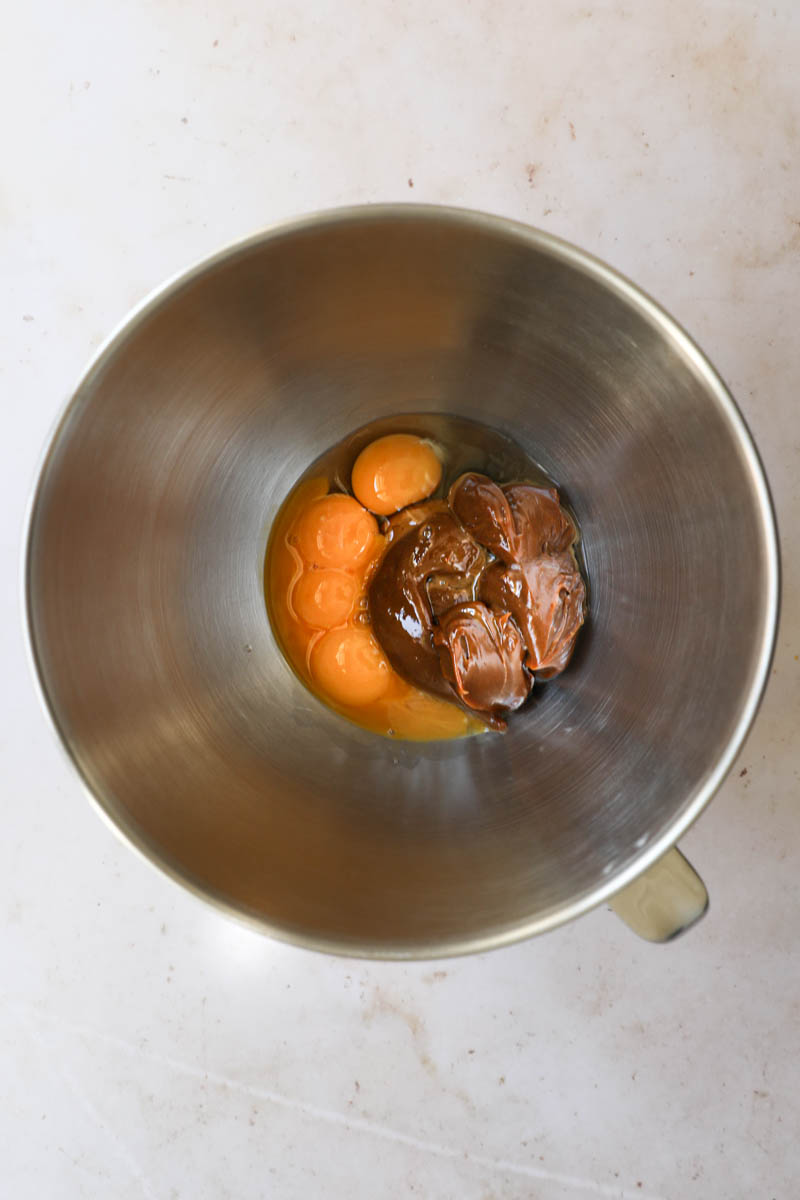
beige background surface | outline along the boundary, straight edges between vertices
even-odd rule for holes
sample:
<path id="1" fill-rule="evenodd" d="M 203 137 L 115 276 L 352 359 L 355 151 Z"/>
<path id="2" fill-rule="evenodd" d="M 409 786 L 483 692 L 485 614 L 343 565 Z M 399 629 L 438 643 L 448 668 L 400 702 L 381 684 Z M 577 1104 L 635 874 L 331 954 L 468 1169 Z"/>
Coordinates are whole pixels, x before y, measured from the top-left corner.
<path id="1" fill-rule="evenodd" d="M 0 82 L 3 128 L 0 186 L 0 367 L 4 416 L 0 476 L 0 744 L 4 825 L 0 839 L 0 1192 L 17 1200 L 178 1200 L 438 1197 L 459 1200 L 578 1200 L 595 1196 L 681 1200 L 794 1200 L 800 1186 L 800 958 L 799 591 L 800 370 L 796 338 L 800 273 L 800 12 L 794 4 L 546 2 L 440 3 L 436 0 L 194 3 L 179 0 L 34 2 L 5 14 Z M 382 200 L 436 201 L 490 209 L 555 231 L 607 259 L 660 299 L 703 345 L 730 384 L 755 434 L 774 489 L 784 548 L 784 612 L 772 678 L 758 722 L 730 779 L 683 845 L 708 882 L 713 908 L 700 928 L 667 949 L 640 944 L 605 910 L 538 941 L 480 958 L 409 967 L 330 960 L 269 942 L 222 919 L 138 861 L 97 819 L 60 755 L 32 692 L 20 629 L 18 566 L 25 503 L 43 440 L 85 359 L 127 309 L 166 276 L 224 243 L 281 218 L 333 204 Z"/>

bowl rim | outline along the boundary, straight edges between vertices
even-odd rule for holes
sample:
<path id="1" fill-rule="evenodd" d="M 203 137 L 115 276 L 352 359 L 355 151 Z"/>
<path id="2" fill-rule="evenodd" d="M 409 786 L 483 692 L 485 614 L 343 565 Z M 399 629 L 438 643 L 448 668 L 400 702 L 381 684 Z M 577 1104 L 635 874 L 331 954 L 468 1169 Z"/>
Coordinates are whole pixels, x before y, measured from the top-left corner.
<path id="1" fill-rule="evenodd" d="M 268 936 L 299 947 L 347 957 L 392 961 L 425 960 L 476 953 L 511 945 L 563 925 L 609 900 L 662 857 L 693 824 L 725 780 L 754 722 L 764 694 L 775 649 L 780 611 L 781 569 L 776 513 L 764 467 L 747 423 L 734 398 L 707 355 L 674 317 L 645 291 L 617 269 L 565 239 L 515 219 L 469 208 L 429 204 L 397 202 L 353 205 L 323 209 L 270 224 L 177 271 L 147 293 L 120 320 L 92 354 L 56 414 L 39 456 L 24 516 L 20 577 L 24 645 L 37 696 L 55 737 L 96 812 L 117 837 L 146 862 L 216 910 Z M 313 935 L 292 927 L 275 924 L 204 885 L 153 846 L 118 809 L 112 798 L 95 789 L 74 755 L 46 688 L 34 636 L 30 579 L 35 522 L 47 468 L 72 410 L 91 378 L 144 321 L 166 301 L 207 272 L 261 245 L 329 227 L 386 221 L 442 220 L 477 232 L 502 235 L 549 254 L 599 282 L 644 315 L 677 346 L 698 373 L 717 402 L 739 444 L 757 500 L 765 553 L 765 622 L 756 664 L 735 726 L 711 773 L 667 829 L 618 873 L 609 872 L 608 879 L 576 899 L 524 921 L 479 934 L 424 942 L 393 943 L 387 946 Z"/>

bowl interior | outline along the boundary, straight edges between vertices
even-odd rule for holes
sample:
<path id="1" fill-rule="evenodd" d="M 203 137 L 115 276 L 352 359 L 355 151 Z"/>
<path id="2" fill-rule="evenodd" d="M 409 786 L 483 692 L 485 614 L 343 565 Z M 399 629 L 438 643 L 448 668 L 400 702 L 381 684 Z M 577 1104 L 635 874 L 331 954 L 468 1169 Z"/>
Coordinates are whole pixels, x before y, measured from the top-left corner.
<path id="1" fill-rule="evenodd" d="M 398 207 L 335 214 L 270 233 L 219 256 L 163 290 L 129 321 L 87 372 L 55 436 L 35 499 L 29 539 L 28 598 L 32 644 L 43 689 L 63 741 L 100 804 L 131 840 L 184 882 L 285 937 L 343 952 L 407 955 L 471 949 L 535 932 L 584 909 L 666 847 L 702 807 L 736 751 L 757 703 L 772 644 L 776 602 L 775 537 L 766 489 L 750 440 L 728 395 L 700 353 L 662 313 L 611 272 L 548 236 L 472 214 Z M 591 591 L 591 618 L 569 671 L 539 692 L 505 734 L 432 744 L 395 742 L 364 732 L 325 708 L 298 682 L 277 648 L 266 616 L 261 569 L 270 523 L 289 490 L 313 459 L 363 424 L 397 417 L 407 429 L 436 420 L 439 413 L 481 422 L 510 437 L 559 484 L 579 518 Z"/>

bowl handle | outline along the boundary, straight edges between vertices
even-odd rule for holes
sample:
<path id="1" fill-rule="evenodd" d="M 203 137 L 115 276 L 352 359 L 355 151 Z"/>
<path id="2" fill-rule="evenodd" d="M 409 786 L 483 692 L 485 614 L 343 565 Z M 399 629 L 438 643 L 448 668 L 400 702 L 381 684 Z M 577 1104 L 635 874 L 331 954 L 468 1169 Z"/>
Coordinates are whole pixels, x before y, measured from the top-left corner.
<path id="1" fill-rule="evenodd" d="M 673 848 L 609 901 L 611 908 L 640 937 L 653 942 L 667 942 L 692 927 L 705 913 L 709 904 L 708 892 L 701 878 L 677 848 Z"/>

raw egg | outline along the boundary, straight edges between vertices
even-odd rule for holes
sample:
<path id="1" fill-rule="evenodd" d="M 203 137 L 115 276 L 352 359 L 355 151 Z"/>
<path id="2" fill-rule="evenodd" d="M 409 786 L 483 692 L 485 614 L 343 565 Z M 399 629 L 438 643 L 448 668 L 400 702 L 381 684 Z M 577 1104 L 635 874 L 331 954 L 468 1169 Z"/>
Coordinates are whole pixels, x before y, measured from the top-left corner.
<path id="1" fill-rule="evenodd" d="M 374 549 L 378 535 L 375 519 L 356 499 L 345 494 L 332 493 L 311 503 L 298 519 L 295 529 L 294 540 L 299 553 L 310 567 L 354 568 L 364 563 Z"/>
<path id="2" fill-rule="evenodd" d="M 394 434 L 382 437 L 371 443 L 360 453 L 353 467 L 351 481 L 353 493 L 365 508 L 379 515 L 389 515 L 430 496 L 441 480 L 442 468 L 439 458 L 430 442 L 409 434 Z"/>
<path id="3" fill-rule="evenodd" d="M 307 571 L 298 579 L 292 592 L 291 602 L 298 617 L 314 629 L 330 629 L 345 622 L 354 609 L 359 591 L 357 580 L 353 575 L 340 570 L 324 569 Z"/>
<path id="4" fill-rule="evenodd" d="M 376 702 L 388 689 L 392 676 L 391 667 L 374 637 L 366 628 L 346 627 L 327 632 L 313 646 L 310 657 L 310 668 L 312 676 L 322 690 L 338 703 L 356 707 Z"/>
<path id="5" fill-rule="evenodd" d="M 369 580 L 388 542 L 377 530 L 375 518 L 350 496 L 329 492 L 329 480 L 318 476 L 302 481 L 287 499 L 275 523 L 265 564 L 265 585 L 271 619 L 282 648 L 299 676 L 319 697 L 367 729 L 401 738 L 422 739 L 456 737 L 482 731 L 484 726 L 451 703 L 421 691 L 405 681 L 392 668 L 369 628 L 366 597 Z"/>

